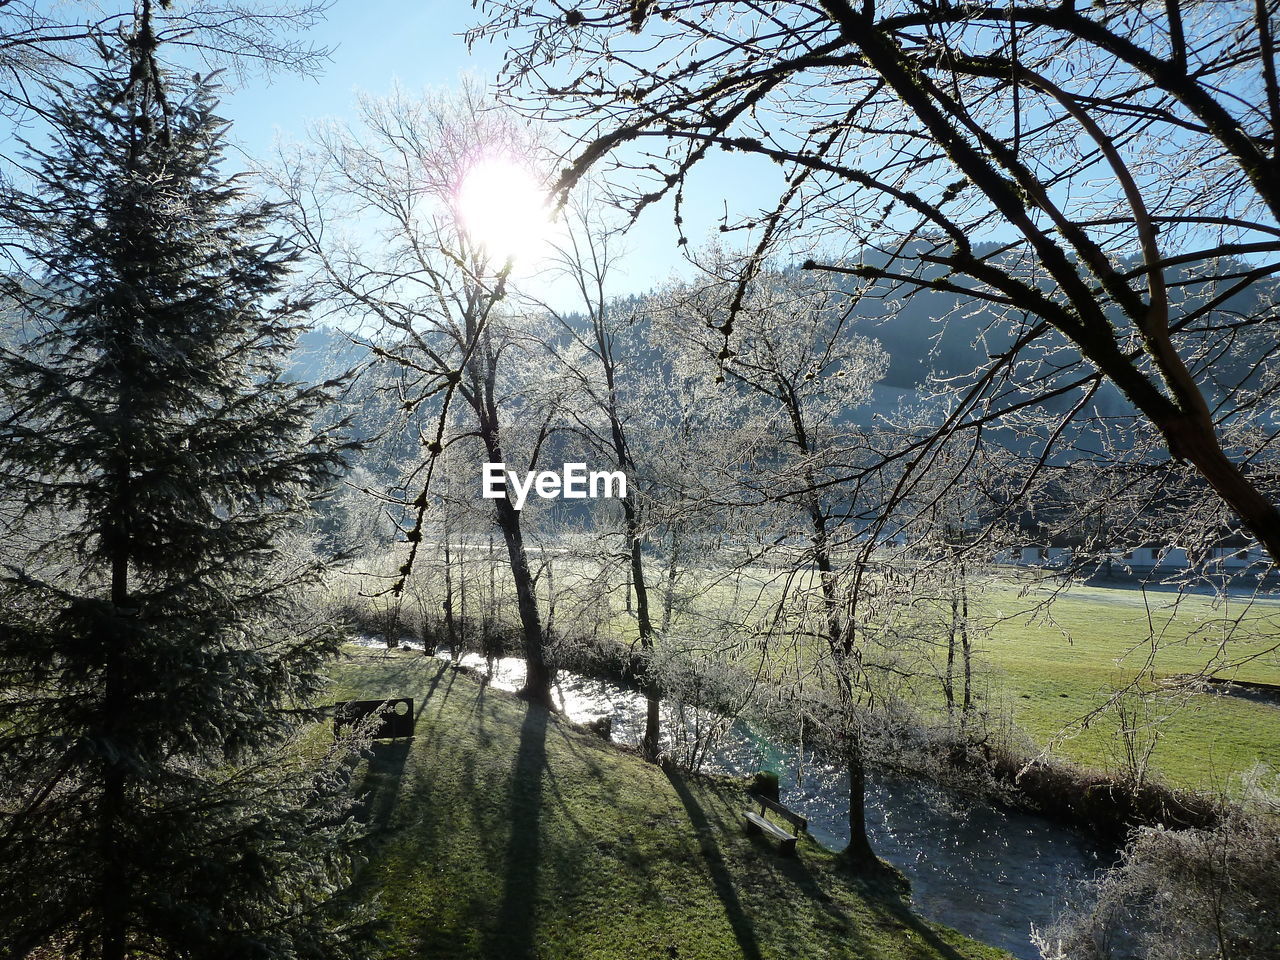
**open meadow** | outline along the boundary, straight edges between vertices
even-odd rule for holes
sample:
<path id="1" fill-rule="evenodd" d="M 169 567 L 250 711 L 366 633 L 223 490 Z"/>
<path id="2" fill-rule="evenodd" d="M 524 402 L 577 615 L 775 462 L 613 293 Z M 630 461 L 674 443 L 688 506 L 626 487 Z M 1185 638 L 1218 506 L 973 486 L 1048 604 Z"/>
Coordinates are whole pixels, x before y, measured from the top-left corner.
<path id="1" fill-rule="evenodd" d="M 1117 770 L 1124 762 L 1124 748 L 1113 713 L 1084 725 L 1084 719 L 1123 686 L 1136 681 L 1143 690 L 1161 690 L 1160 681 L 1213 668 L 1229 679 L 1280 684 L 1280 601 L 1268 598 L 1216 600 L 1206 596 L 1142 590 L 1132 586 L 1089 586 L 1075 583 L 1047 607 L 1036 606 L 1048 598 L 1049 588 L 994 582 L 983 591 L 980 606 L 993 623 L 980 651 L 991 672 L 991 696 L 1004 699 L 1017 722 L 1041 744 L 1054 743 L 1054 752 L 1091 766 Z M 1198 693 L 1169 690 L 1142 706 L 1136 724 L 1140 741 L 1157 738 L 1151 757 L 1151 769 L 1175 786 L 1232 789 L 1232 779 L 1259 763 L 1280 770 L 1280 699 L 1262 699 L 1197 688 Z"/>

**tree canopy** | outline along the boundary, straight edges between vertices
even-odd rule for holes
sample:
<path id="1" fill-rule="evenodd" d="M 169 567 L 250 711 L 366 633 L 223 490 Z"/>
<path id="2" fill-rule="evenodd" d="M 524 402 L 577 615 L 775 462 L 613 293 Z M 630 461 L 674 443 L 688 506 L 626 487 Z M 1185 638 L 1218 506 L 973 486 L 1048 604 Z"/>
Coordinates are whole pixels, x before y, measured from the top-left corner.
<path id="1" fill-rule="evenodd" d="M 502 36 L 510 45 L 505 78 L 508 95 L 538 116 L 563 121 L 579 139 L 559 182 L 566 189 L 590 169 L 608 166 L 631 214 L 669 198 L 678 231 L 688 174 L 713 151 L 755 155 L 778 164 L 785 180 L 775 203 L 747 221 L 723 223 L 725 232 L 740 232 L 750 258 L 718 329 L 730 344 L 749 278 L 769 254 L 802 250 L 806 268 L 847 274 L 856 292 L 874 283 L 907 297 L 917 290 L 944 291 L 991 311 L 1005 343 L 969 379 L 938 439 L 978 433 L 986 425 L 1052 398 L 1069 400 L 1062 422 L 1087 414 L 1099 384 L 1109 381 L 1123 393 L 1172 461 L 1191 465 L 1245 528 L 1280 559 L 1280 519 L 1274 463 L 1276 364 L 1265 330 L 1274 326 L 1274 279 L 1280 247 L 1280 162 L 1274 144 L 1280 113 L 1274 38 L 1275 3 L 1231 2 L 970 3 L 899 0 L 887 3 L 760 4 L 735 0 L 561 4 L 491 2 L 472 42 Z M 1227 353 L 1239 356 L 1243 369 L 1225 391 L 1216 390 L 1215 367 Z M 1258 308 L 1242 315 L 1235 310 L 1243 293 Z M 1045 455 L 1064 433 L 1049 426 Z"/>

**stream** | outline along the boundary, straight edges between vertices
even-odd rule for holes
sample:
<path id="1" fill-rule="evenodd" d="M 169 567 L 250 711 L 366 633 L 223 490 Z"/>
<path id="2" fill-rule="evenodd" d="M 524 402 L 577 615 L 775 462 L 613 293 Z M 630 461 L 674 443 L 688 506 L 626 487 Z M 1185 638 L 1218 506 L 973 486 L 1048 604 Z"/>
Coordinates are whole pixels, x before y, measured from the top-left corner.
<path id="1" fill-rule="evenodd" d="M 1064 825 L 1039 816 L 956 795 L 918 780 L 871 772 L 867 787 L 867 821 L 873 849 L 910 878 L 912 903 L 919 914 L 1026 960 L 1038 960 L 1029 937 L 1031 925 L 1049 926 L 1076 885 L 1116 859 L 1115 851 Z M 702 769 L 741 777 L 767 769 L 779 773 L 781 802 L 808 818 L 810 835 L 828 849 L 839 850 L 847 844 L 847 774 L 815 754 L 772 742 L 749 723 L 739 720 L 706 758 Z M 554 694 L 565 716 L 581 724 L 611 715 L 613 741 L 638 744 L 644 727 L 645 703 L 643 696 L 610 683 L 560 672 Z M 524 683 L 524 663 L 515 657 L 494 660 L 493 687 L 514 691 Z M 487 665 L 483 657 L 467 653 L 461 662 L 484 673 Z M 371 639 L 356 641 L 384 647 Z"/>

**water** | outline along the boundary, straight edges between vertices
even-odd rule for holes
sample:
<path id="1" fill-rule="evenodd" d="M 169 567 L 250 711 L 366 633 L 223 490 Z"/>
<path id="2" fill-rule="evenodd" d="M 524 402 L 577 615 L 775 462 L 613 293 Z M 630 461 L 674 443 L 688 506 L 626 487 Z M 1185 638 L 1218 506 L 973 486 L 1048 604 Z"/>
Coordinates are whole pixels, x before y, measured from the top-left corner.
<path id="1" fill-rule="evenodd" d="M 911 878 L 913 903 L 920 914 L 1028 960 L 1039 957 L 1029 940 L 1030 926 L 1045 927 L 1059 914 L 1067 893 L 1114 859 L 1114 852 L 1054 821 L 952 794 L 922 781 L 871 773 L 866 796 L 867 827 L 874 851 Z M 742 777 L 762 768 L 779 772 L 782 803 L 809 818 L 809 832 L 821 845 L 836 851 L 848 844 L 848 773 L 807 752 L 802 759 L 797 751 L 772 744 L 740 722 L 709 759 L 707 767 Z"/>
<path id="2" fill-rule="evenodd" d="M 1056 917 L 1068 892 L 1114 859 L 1114 852 L 1065 826 L 1044 818 L 958 797 L 919 781 L 873 774 L 867 790 L 867 822 L 873 849 L 911 878 L 913 906 L 922 915 L 1027 960 L 1039 957 L 1029 940 L 1030 926 L 1045 927 Z M 809 818 L 809 832 L 821 845 L 836 851 L 848 844 L 848 773 L 812 754 L 774 743 L 741 720 L 706 758 L 704 770 L 742 776 L 764 769 L 779 773 L 781 802 Z M 556 702 L 570 719 L 583 723 L 612 716 L 614 741 L 638 744 L 643 728 L 646 705 L 643 696 L 607 682 L 561 673 L 554 691 Z M 514 691 L 524 683 L 524 661 L 506 658 L 494 661 L 493 687 Z M 486 671 L 485 659 L 469 653 L 462 658 L 463 665 Z"/>

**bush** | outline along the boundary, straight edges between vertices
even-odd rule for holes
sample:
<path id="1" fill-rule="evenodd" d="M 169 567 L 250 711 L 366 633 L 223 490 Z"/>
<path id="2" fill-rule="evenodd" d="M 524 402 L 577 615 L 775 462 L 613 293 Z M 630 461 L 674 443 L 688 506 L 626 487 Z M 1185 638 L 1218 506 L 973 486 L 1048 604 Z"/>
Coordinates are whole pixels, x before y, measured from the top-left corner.
<path id="1" fill-rule="evenodd" d="M 757 771 L 751 779 L 749 790 L 753 793 L 775 801 L 779 801 L 780 795 L 779 791 L 780 787 L 779 775 L 772 771 Z"/>
<path id="2" fill-rule="evenodd" d="M 1273 776 L 1268 786 L 1256 775 L 1252 777 L 1244 804 L 1234 807 L 1214 828 L 1174 830 L 1159 826 L 1137 830 L 1118 865 L 1105 873 L 1088 890 L 1094 906 L 1068 913 L 1050 930 L 1036 932 L 1034 938 L 1044 960 L 1110 960 L 1138 956 L 1153 960 L 1272 960 L 1280 954 L 1280 780 Z"/>

